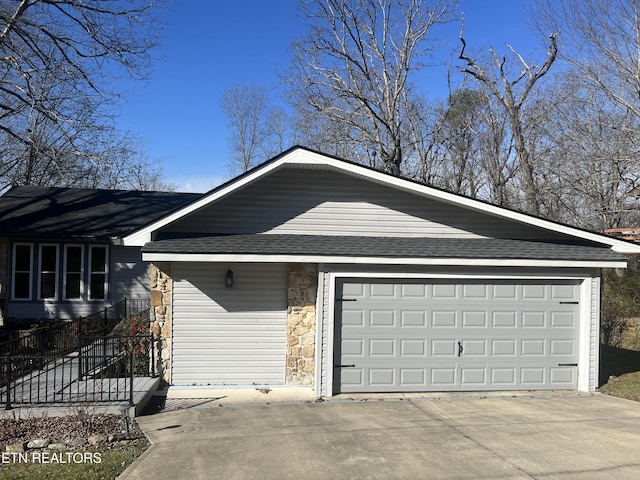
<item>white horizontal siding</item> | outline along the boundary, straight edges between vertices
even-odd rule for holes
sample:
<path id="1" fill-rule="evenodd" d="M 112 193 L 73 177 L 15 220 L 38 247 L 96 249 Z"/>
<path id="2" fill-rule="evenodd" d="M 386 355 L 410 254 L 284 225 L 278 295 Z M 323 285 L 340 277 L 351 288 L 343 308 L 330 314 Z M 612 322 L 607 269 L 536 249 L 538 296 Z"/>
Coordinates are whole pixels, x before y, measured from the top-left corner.
<path id="1" fill-rule="evenodd" d="M 384 236 L 482 237 L 507 236 L 511 238 L 562 238 L 559 234 L 520 224 L 444 202 L 431 199 L 334 171 L 324 170 L 305 170 L 288 166 L 238 190 L 232 194 L 167 226 L 166 231 L 202 233 L 267 233 Z"/>
<path id="2" fill-rule="evenodd" d="M 112 246 L 110 249 L 110 286 L 110 296 L 114 302 L 118 302 L 124 299 L 149 299 L 150 291 L 150 266 L 148 262 L 143 262 L 141 252 L 138 247 L 126 247 Z"/>
<path id="3" fill-rule="evenodd" d="M 287 301 L 287 264 L 239 264 L 233 265 L 194 263 L 173 263 L 172 378 L 173 385 L 213 385 L 284 384 L 285 376 Z M 224 279 L 227 267 L 234 271 L 234 288 L 224 288 Z"/>

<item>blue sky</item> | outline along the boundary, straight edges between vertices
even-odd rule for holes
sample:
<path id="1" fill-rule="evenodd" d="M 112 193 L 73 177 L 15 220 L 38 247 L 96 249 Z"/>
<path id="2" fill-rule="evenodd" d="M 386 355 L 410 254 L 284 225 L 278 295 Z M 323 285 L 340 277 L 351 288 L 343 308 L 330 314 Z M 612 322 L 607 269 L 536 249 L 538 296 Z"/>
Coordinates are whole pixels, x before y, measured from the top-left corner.
<path id="1" fill-rule="evenodd" d="M 245 0 L 227 2 L 206 0 L 177 0 L 162 12 L 166 25 L 162 38 L 162 43 L 155 55 L 157 59 L 149 82 L 136 85 L 127 103 L 122 107 L 117 125 L 122 131 L 129 131 L 143 138 L 148 148 L 149 157 L 163 160 L 166 179 L 177 184 L 180 191 L 204 192 L 228 179 L 227 162 L 228 152 L 226 123 L 219 106 L 221 93 L 232 84 L 251 83 L 275 87 L 279 81 L 277 72 L 286 70 L 288 62 L 287 48 L 294 37 L 302 33 L 302 27 L 297 15 L 296 0 Z M 506 52 L 505 41 L 526 56 L 533 52 L 538 60 L 545 55 L 540 42 L 528 26 L 526 9 L 527 0 L 461 0 L 461 10 L 465 15 L 465 36 L 470 47 L 492 46 L 499 52 Z M 423 87 L 434 98 L 438 91 L 445 92 L 445 68 L 427 70 Z M 449 52 L 460 47 L 456 40 L 460 27 L 459 22 L 439 30 L 441 41 L 450 43 Z"/>

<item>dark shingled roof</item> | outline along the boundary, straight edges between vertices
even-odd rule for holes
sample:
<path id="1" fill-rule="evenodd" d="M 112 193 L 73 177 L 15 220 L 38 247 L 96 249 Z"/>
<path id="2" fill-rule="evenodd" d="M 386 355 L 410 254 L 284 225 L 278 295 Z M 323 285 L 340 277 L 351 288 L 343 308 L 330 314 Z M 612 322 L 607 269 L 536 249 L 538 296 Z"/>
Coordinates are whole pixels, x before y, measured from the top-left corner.
<path id="1" fill-rule="evenodd" d="M 565 260 L 576 261 L 626 261 L 626 257 L 607 248 L 582 245 L 488 238 L 442 238 L 338 236 L 265 234 L 239 235 L 195 236 L 159 240 L 146 244 L 141 251 L 148 253 L 189 254 L 240 254 L 277 255 L 299 255 L 355 257 L 409 258 L 503 259 Z"/>
<path id="2" fill-rule="evenodd" d="M 0 235 L 19 237 L 33 237 L 91 239 L 102 240 L 121 236 L 132 232 L 201 197 L 201 194 L 93 189 L 22 186 L 12 188 L 0 197 Z"/>

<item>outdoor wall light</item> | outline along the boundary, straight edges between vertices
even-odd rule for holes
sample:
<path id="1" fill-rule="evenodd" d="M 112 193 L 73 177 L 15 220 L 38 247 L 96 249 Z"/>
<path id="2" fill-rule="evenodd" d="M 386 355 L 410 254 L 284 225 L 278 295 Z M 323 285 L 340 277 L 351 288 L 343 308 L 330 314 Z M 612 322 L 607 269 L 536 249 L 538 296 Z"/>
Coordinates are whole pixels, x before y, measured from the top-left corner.
<path id="1" fill-rule="evenodd" d="M 234 275 L 232 270 L 228 269 L 225 276 L 225 288 L 232 288 L 234 283 Z"/>

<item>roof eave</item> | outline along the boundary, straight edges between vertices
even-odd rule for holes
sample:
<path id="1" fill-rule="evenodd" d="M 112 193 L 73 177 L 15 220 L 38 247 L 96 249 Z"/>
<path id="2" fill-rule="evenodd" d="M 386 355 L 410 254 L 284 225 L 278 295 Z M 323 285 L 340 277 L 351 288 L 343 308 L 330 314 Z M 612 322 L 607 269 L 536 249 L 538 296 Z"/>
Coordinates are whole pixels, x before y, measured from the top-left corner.
<path id="1" fill-rule="evenodd" d="M 626 268 L 627 264 L 626 260 L 583 260 L 559 259 L 495 258 L 456 258 L 426 257 L 422 258 L 410 257 L 392 257 L 342 256 L 283 254 L 270 255 L 266 254 L 219 254 L 197 253 L 165 253 L 143 252 L 142 260 L 152 262 L 207 262 L 218 263 L 222 262 L 233 263 L 321 263 L 354 264 L 407 265 L 430 266 L 471 266 L 494 267 L 550 267 L 573 268 Z"/>

